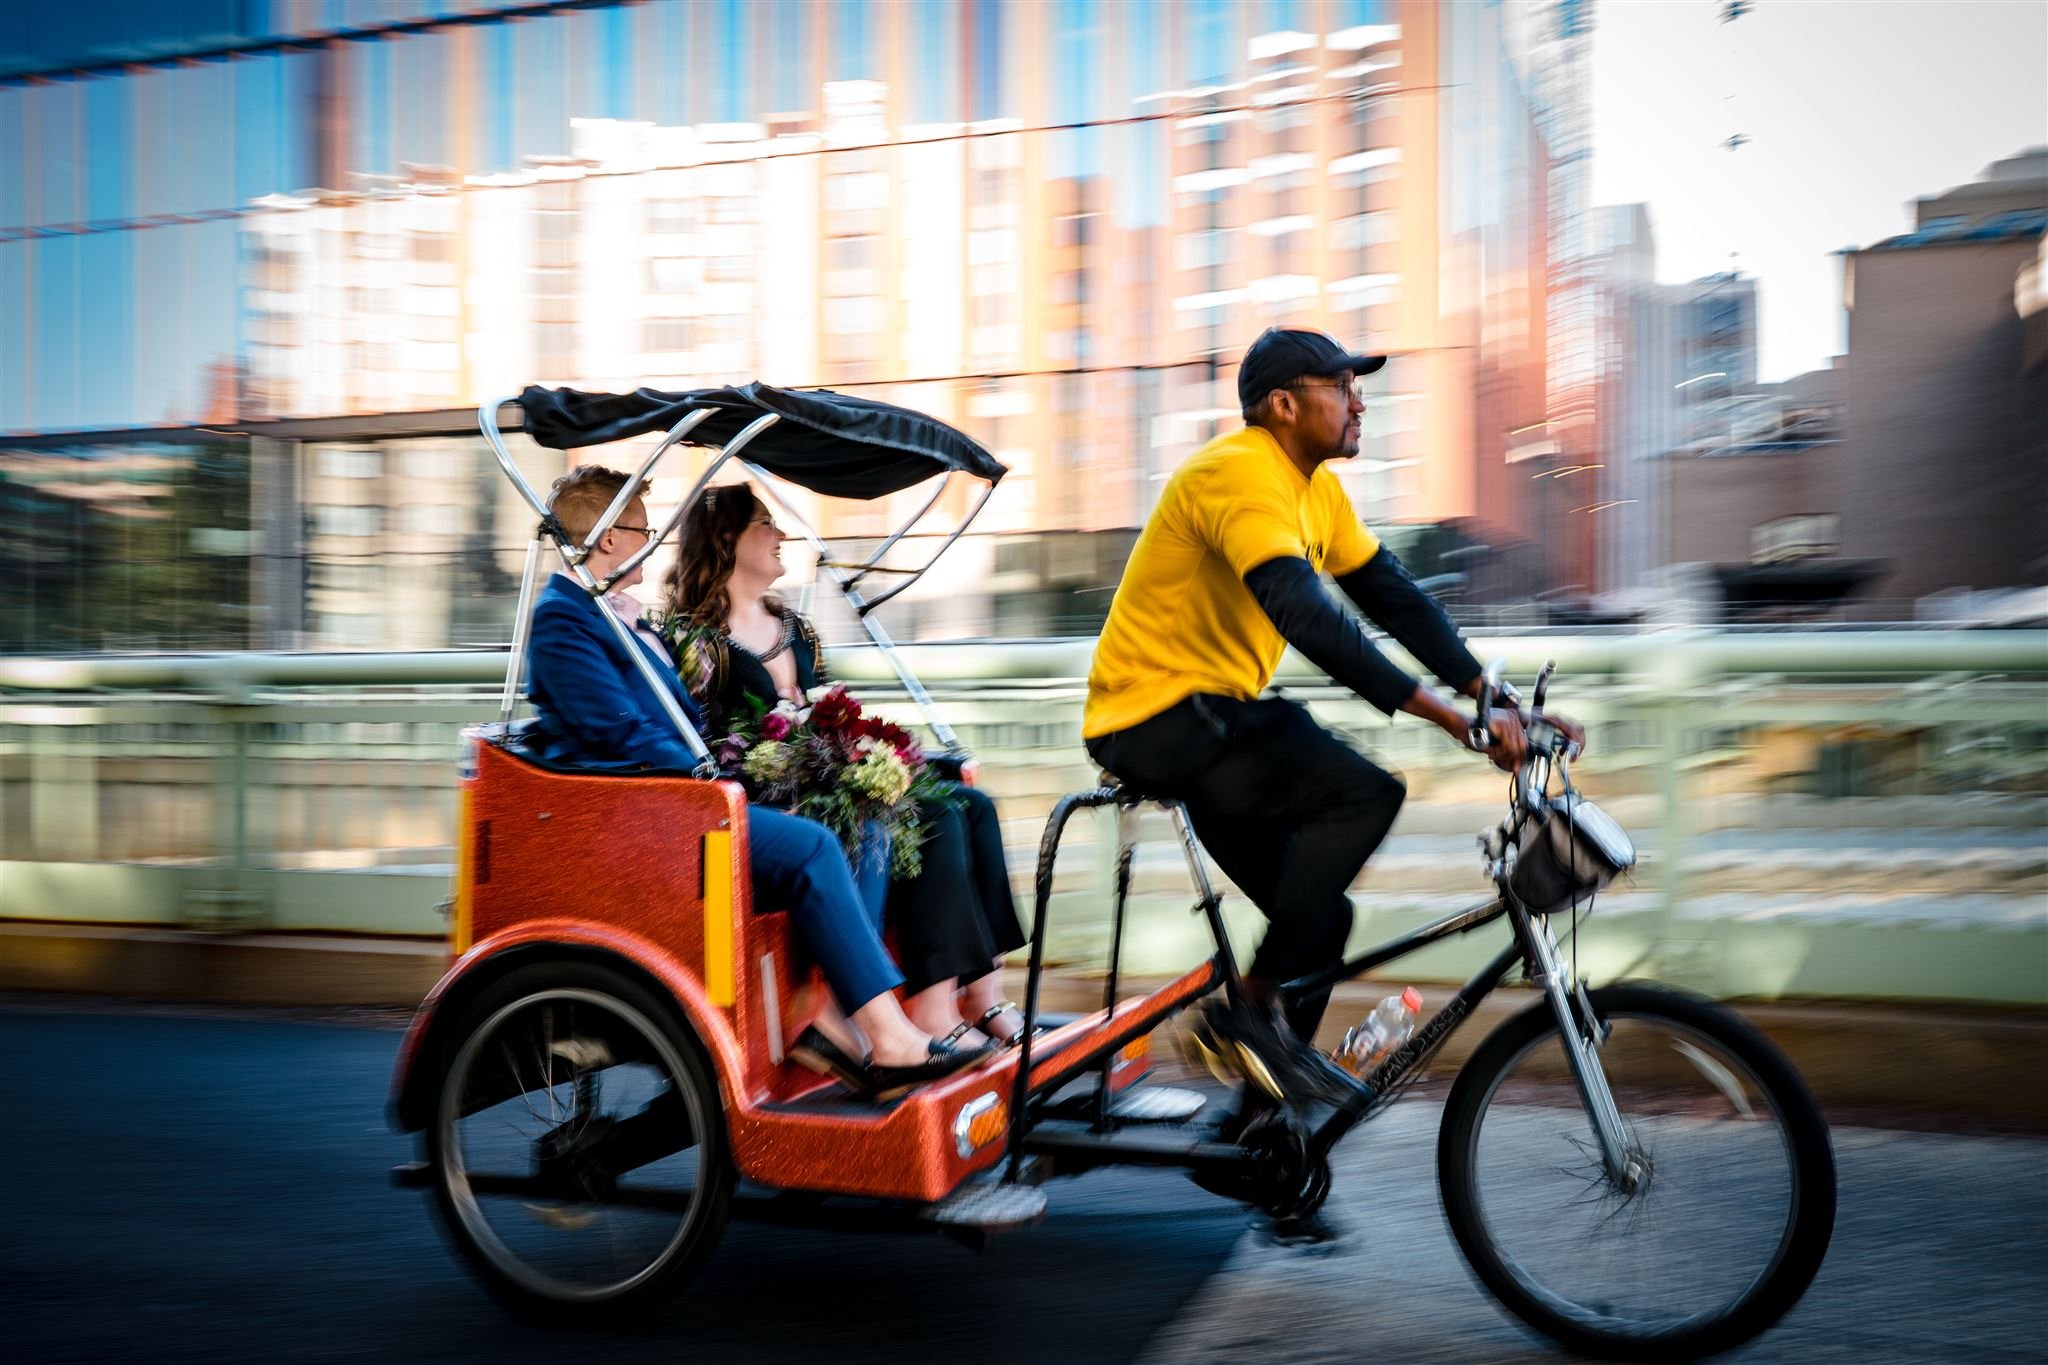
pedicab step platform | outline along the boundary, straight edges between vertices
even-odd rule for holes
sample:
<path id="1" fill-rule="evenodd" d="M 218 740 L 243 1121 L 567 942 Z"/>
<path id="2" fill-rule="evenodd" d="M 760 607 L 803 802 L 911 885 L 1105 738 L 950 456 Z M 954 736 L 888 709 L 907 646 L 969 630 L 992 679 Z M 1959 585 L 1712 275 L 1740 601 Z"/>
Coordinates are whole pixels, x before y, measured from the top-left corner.
<path id="1" fill-rule="evenodd" d="M 969 1228 L 986 1232 L 1014 1229 L 1034 1224 L 1044 1217 L 1049 1201 L 1046 1191 L 1036 1186 L 979 1182 L 971 1182 L 950 1196 L 921 1210 L 921 1217 L 939 1226 Z"/>

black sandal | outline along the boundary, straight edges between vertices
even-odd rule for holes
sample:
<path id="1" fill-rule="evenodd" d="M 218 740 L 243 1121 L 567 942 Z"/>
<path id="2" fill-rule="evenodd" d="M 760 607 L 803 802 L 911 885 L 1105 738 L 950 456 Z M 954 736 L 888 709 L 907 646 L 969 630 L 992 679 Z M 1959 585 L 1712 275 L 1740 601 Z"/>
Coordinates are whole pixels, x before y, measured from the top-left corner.
<path id="1" fill-rule="evenodd" d="M 936 1039 L 930 1041 L 923 1062 L 894 1066 L 874 1063 L 872 1056 L 857 1061 L 814 1026 L 807 1028 L 789 1050 L 789 1059 L 814 1072 L 832 1077 L 855 1092 L 882 1103 L 897 1099 L 912 1089 L 990 1060 L 999 1051 L 994 1045 L 966 1050 Z"/>
<path id="2" fill-rule="evenodd" d="M 1022 1017 L 1024 1012 L 1014 1001 L 1004 1000 L 991 1007 L 981 1015 L 974 1025 L 1003 1048 L 1019 1046 L 1024 1034 L 1022 1026 L 1015 1034 L 1006 1037 L 998 1037 L 988 1026 L 994 1019 L 1007 1012 L 1016 1012 Z M 1031 1029 L 1032 1037 L 1043 1034 L 1046 1030 L 1041 1026 Z"/>

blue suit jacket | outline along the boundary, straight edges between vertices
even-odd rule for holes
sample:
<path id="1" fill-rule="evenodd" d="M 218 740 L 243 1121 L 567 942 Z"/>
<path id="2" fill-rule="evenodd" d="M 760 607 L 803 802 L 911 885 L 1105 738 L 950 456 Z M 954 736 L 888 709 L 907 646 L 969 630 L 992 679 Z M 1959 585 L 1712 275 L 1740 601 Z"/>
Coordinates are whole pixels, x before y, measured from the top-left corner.
<path id="1" fill-rule="evenodd" d="M 528 696 L 540 719 L 527 743 L 537 757 L 548 763 L 600 770 L 616 770 L 646 767 L 692 770 L 696 762 L 593 600 L 582 589 L 558 573 L 549 575 L 534 611 L 527 654 Z M 681 684 L 667 652 L 635 637 L 687 717 L 702 731 L 701 715 Z"/>

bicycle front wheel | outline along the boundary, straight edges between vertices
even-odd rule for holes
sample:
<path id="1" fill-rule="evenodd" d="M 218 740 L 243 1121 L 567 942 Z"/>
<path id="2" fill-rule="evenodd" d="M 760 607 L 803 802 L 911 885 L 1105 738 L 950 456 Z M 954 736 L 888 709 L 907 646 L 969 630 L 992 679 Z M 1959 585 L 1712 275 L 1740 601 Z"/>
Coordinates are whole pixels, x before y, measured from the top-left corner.
<path id="1" fill-rule="evenodd" d="M 1462 1070 L 1446 1106 L 1438 1150 L 1439 1184 L 1452 1231 L 1477 1278 L 1521 1319 L 1574 1351 L 1610 1359 L 1683 1362 L 1726 1350 L 1769 1328 L 1797 1301 L 1816 1273 L 1832 1235 L 1836 1194 L 1834 1162 L 1824 1118 L 1797 1072 L 1769 1040 L 1726 1007 L 1666 988 L 1632 985 L 1592 990 L 1588 999 L 1606 1034 L 1595 1054 L 1625 1129 L 1631 1177 L 1613 1179 L 1567 1061 L 1555 1016 L 1547 1002 L 1530 1008 L 1489 1035 Z"/>

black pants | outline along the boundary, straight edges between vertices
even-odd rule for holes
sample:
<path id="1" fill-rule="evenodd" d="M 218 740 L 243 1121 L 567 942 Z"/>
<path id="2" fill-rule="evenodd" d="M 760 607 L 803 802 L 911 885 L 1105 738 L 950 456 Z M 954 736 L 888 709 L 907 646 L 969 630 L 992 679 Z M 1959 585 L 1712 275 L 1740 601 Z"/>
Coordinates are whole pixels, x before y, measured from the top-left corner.
<path id="1" fill-rule="evenodd" d="M 1197 695 L 1136 726 L 1088 741 L 1089 753 L 1103 766 L 1147 795 L 1183 801 L 1204 848 L 1268 919 L 1270 927 L 1246 975 L 1278 984 L 1339 962 L 1354 919 L 1346 890 L 1386 835 L 1406 795 L 1403 784 L 1316 723 L 1303 706 L 1281 698 L 1244 702 L 1213 695 Z M 1289 1022 L 1302 1037 L 1311 1038 L 1328 1004 L 1328 989 L 1289 1005 Z"/>
<path id="2" fill-rule="evenodd" d="M 973 787 L 955 786 L 950 793 L 954 804 L 936 803 L 924 810 L 930 832 L 921 850 L 923 866 L 917 877 L 891 883 L 887 917 L 895 932 L 899 960 L 910 995 L 950 978 L 971 980 L 988 974 L 997 955 L 1011 952 L 1025 943 L 1010 884 L 998 815 L 992 799 Z"/>

